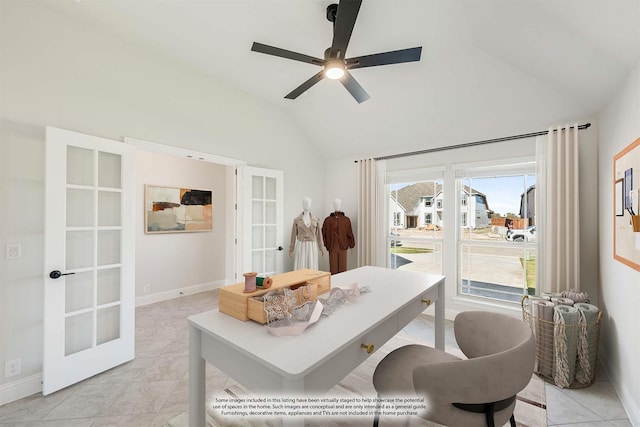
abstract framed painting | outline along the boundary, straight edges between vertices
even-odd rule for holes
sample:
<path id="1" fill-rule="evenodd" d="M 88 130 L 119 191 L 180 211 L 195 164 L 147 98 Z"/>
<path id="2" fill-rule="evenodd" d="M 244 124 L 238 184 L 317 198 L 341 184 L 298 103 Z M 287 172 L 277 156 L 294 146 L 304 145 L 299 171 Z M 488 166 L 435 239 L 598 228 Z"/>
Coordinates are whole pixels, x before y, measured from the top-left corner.
<path id="1" fill-rule="evenodd" d="M 172 187 L 153 185 L 145 185 L 145 233 L 149 234 L 162 233 L 191 232 L 199 232 L 212 231 L 213 221 L 212 191 L 177 187 Z"/>

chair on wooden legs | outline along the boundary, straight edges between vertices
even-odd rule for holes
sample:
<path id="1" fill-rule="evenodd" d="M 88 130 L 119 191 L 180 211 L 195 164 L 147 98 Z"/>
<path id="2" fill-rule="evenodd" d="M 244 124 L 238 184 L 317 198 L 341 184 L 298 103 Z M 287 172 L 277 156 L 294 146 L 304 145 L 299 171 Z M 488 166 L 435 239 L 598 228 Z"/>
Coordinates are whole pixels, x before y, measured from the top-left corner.
<path id="1" fill-rule="evenodd" d="M 405 396 L 424 397 L 427 408 L 419 415 L 425 419 L 448 426 L 472 427 L 477 426 L 502 426 L 508 421 L 515 427 L 514 410 L 516 402 L 516 394 L 525 388 L 531 379 L 535 361 L 535 338 L 528 324 L 519 319 L 507 315 L 477 311 L 467 311 L 457 315 L 454 322 L 455 339 L 467 360 L 424 345 L 408 345 L 392 351 L 378 365 L 373 376 L 373 383 L 379 397 Z M 377 415 L 373 426 L 379 425 Z"/>

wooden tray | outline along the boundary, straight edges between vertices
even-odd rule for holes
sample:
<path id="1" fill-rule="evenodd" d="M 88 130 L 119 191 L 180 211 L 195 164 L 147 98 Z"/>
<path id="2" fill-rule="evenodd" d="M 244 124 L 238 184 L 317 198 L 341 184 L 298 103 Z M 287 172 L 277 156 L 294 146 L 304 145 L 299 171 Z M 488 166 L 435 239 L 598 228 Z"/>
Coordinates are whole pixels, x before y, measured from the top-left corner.
<path id="1" fill-rule="evenodd" d="M 244 282 L 231 285 L 219 289 L 219 311 L 241 320 L 246 321 L 250 319 L 262 323 L 266 323 L 266 315 L 263 302 L 251 297 L 261 296 L 270 291 L 288 287 L 295 289 L 301 286 L 309 284 L 316 285 L 311 287 L 312 292 L 309 299 L 314 300 L 317 296 L 329 291 L 331 286 L 331 276 L 329 272 L 307 269 L 303 269 L 271 276 L 273 280 L 272 286 L 268 289 L 257 288 L 255 292 L 247 293 L 243 293 L 245 285 Z"/>

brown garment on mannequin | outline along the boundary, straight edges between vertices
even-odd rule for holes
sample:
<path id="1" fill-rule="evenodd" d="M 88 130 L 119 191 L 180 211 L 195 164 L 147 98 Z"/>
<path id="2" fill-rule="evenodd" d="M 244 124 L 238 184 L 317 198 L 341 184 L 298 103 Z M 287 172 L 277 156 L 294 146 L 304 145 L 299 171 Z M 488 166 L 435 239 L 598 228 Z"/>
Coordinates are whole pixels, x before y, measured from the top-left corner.
<path id="1" fill-rule="evenodd" d="M 346 271 L 346 257 L 348 249 L 355 247 L 355 242 L 350 219 L 342 212 L 338 211 L 330 214 L 324 221 L 322 228 L 322 234 L 325 247 L 329 252 L 330 256 L 330 269 L 332 275 L 340 272 Z"/>

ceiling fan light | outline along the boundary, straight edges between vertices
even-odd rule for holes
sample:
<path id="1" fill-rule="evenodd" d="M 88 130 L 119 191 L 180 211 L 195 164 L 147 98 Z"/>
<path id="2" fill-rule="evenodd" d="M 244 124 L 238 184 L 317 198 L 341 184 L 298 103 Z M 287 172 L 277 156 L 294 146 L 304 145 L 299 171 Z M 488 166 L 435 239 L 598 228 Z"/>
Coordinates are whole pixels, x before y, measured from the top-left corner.
<path id="1" fill-rule="evenodd" d="M 345 73 L 345 69 L 343 64 L 338 61 L 334 61 L 327 64 L 325 70 L 325 76 L 330 79 L 339 79 L 343 77 Z"/>

